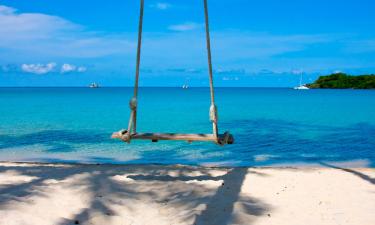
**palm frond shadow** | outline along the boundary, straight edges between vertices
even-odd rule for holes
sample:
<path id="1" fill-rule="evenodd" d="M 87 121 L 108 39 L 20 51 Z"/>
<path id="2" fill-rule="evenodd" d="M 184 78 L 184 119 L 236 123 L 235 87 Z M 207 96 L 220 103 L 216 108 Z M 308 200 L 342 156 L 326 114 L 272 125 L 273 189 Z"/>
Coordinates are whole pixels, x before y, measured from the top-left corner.
<path id="1" fill-rule="evenodd" d="M 365 174 L 355 170 L 356 169 L 345 168 L 337 166 L 324 162 L 320 162 L 321 165 L 327 167 L 344 171 L 352 174 L 362 179 L 371 184 L 375 185 L 375 176 L 374 178 L 369 176 Z"/>
<path id="2" fill-rule="evenodd" d="M 46 188 L 46 180 L 51 179 L 51 173 L 56 181 L 63 181 L 82 173 L 89 174 L 84 178 L 68 185 L 72 188 L 85 186 L 85 192 L 90 193 L 91 197 L 87 206 L 75 214 L 73 218 L 60 218 L 60 225 L 74 224 L 78 220 L 80 224 L 89 223 L 93 217 L 107 219 L 118 216 L 126 211 L 136 219 L 135 215 L 142 214 L 133 207 L 138 201 L 148 201 L 162 204 L 165 212 L 165 217 L 181 212 L 186 212 L 177 220 L 186 221 L 191 221 L 191 224 L 212 224 L 212 214 L 215 214 L 215 224 L 220 225 L 228 224 L 229 220 L 234 221 L 242 220 L 234 211 L 236 204 L 240 204 L 245 211 L 248 221 L 253 220 L 271 210 L 268 205 L 258 199 L 242 195 L 241 189 L 246 175 L 253 172 L 245 168 L 236 168 L 230 169 L 218 168 L 225 175 L 213 176 L 208 168 L 179 166 L 163 166 L 151 165 L 147 167 L 133 166 L 97 165 L 71 165 L 67 166 L 31 165 L 27 166 L 0 166 L 0 174 L 10 170 L 23 175 L 37 177 L 31 182 L 15 185 L 0 186 L 0 209 L 6 209 L 17 204 L 32 204 L 27 201 L 31 197 L 39 197 L 40 193 L 33 190 Z M 224 184 L 216 188 L 204 185 L 196 181 L 216 181 Z M 254 171 L 255 175 L 264 176 L 266 175 Z M 135 181 L 126 183 L 126 178 Z M 201 205 L 206 205 L 205 209 L 200 209 Z M 118 176 L 122 179 L 112 179 Z M 44 198 L 49 196 L 45 194 Z"/>

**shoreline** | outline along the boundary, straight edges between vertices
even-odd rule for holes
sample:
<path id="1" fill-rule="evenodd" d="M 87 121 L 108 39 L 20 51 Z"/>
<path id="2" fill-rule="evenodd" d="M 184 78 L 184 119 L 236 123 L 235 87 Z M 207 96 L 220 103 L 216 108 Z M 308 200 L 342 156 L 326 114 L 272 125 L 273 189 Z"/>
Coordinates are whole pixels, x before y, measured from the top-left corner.
<path id="1" fill-rule="evenodd" d="M 0 160 L 0 164 L 19 164 L 54 165 L 70 165 L 83 166 L 87 165 L 96 166 L 138 166 L 182 166 L 202 168 L 213 168 L 211 169 L 220 168 L 273 168 L 278 169 L 289 168 L 300 169 L 309 168 L 313 169 L 328 168 L 337 168 L 360 169 L 375 169 L 375 167 L 369 165 L 371 164 L 365 160 L 338 161 L 327 161 L 307 163 L 307 162 L 280 163 L 276 163 L 253 165 L 237 165 L 229 163 L 224 162 L 218 163 L 202 163 L 198 164 L 190 163 L 192 164 L 174 163 L 137 163 L 115 162 L 103 162 L 77 161 L 68 160 L 46 161 L 24 161 Z"/>
<path id="2" fill-rule="evenodd" d="M 286 167 L 210 167 L 175 165 L 123 165 L 103 164 L 29 163 L 0 162 L 0 224 L 41 224 L 115 224 L 150 225 L 179 224 L 183 225 L 202 224 L 214 225 L 235 224 L 286 224 L 316 224 L 331 225 L 335 224 L 358 225 L 375 224 L 375 216 L 373 212 L 375 205 L 375 168 L 350 168 L 332 167 L 328 168 Z"/>

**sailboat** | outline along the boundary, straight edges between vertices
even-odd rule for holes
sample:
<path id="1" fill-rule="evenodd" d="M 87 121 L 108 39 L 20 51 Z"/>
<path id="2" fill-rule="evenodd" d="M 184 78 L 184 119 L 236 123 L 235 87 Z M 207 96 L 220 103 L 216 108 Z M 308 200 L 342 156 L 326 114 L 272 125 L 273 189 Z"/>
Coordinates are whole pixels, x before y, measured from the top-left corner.
<path id="1" fill-rule="evenodd" d="M 189 84 L 189 78 L 186 78 L 185 82 L 182 87 L 182 89 L 188 89 L 189 87 L 188 82 Z"/>
<path id="2" fill-rule="evenodd" d="M 99 85 L 98 84 L 94 82 L 95 83 L 92 83 L 88 86 L 91 88 L 99 88 Z"/>
<path id="3" fill-rule="evenodd" d="M 301 73 L 300 79 L 300 83 L 299 86 L 293 88 L 296 90 L 308 90 L 309 88 L 304 84 L 302 84 L 302 78 L 303 74 Z"/>

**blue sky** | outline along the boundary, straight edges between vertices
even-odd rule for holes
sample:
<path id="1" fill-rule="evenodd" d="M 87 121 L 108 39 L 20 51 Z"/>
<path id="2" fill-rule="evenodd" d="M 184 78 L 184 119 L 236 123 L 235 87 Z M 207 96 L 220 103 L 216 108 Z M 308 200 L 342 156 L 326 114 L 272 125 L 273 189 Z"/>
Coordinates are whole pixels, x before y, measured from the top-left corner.
<path id="1" fill-rule="evenodd" d="M 212 35 L 212 49 L 216 86 L 237 86 L 282 87 L 298 85 L 300 74 L 304 74 L 304 82 L 311 82 L 320 75 L 340 71 L 356 74 L 375 73 L 375 2 L 371 0 L 324 0 L 287 0 L 283 1 L 275 0 L 252 1 L 246 0 L 209 0 L 210 23 Z M 91 0 L 80 1 L 66 0 L 0 0 L 0 86 L 86 86 L 91 82 L 97 82 L 105 86 L 132 86 L 134 77 L 139 0 L 120 0 L 107 1 Z M 177 1 L 167 0 L 163 1 L 145 0 L 144 35 L 140 84 L 144 86 L 180 86 L 187 81 L 192 86 L 204 86 L 208 85 L 205 45 L 203 7 L 203 0 Z"/>

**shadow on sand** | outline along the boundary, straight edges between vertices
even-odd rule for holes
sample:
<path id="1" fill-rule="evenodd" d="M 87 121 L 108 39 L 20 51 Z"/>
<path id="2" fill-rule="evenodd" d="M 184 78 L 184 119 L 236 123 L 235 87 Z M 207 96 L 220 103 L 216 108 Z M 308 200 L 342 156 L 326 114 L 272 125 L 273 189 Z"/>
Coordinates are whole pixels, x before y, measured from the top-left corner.
<path id="1" fill-rule="evenodd" d="M 375 178 L 373 178 L 365 174 L 360 172 L 353 169 L 345 168 L 337 166 L 323 162 L 320 162 L 321 165 L 327 167 L 344 171 L 352 174 L 359 177 L 360 178 L 370 183 L 371 184 L 375 185 Z"/>
<path id="2" fill-rule="evenodd" d="M 51 193 L 46 193 L 37 190 L 48 189 L 49 184 L 45 182 L 50 179 L 69 184 L 68 188 L 84 187 L 83 193 L 91 195 L 85 207 L 75 214 L 73 218 L 66 218 L 62 215 L 57 224 L 64 225 L 77 223 L 82 224 L 100 224 L 97 219 L 101 217 L 103 222 L 117 216 L 123 218 L 124 213 L 128 215 L 129 220 L 136 220 L 142 217 L 142 212 L 136 206 L 139 202 L 154 204 L 160 204 L 164 214 L 160 215 L 173 224 L 181 223 L 198 225 L 209 224 L 221 225 L 230 224 L 248 224 L 252 221 L 270 211 L 270 207 L 265 203 L 257 199 L 241 193 L 246 175 L 251 173 L 261 177 L 266 175 L 246 168 L 235 168 L 231 169 L 221 168 L 213 169 L 219 171 L 223 175 L 214 176 L 209 168 L 178 166 L 159 166 L 155 165 L 143 166 L 87 165 L 59 165 L 25 164 L 21 166 L 9 165 L 11 166 L 0 165 L 0 174 L 12 171 L 25 176 L 36 177 L 29 183 L 0 185 L 0 210 L 6 210 L 20 205 L 32 207 L 38 207 L 29 202 L 30 198 L 37 197 L 49 198 Z M 216 181 L 216 187 L 205 185 L 201 182 Z M 87 174 L 84 177 L 67 182 L 71 178 L 80 174 Z M 129 178 L 134 182 L 125 182 Z M 118 176 L 122 179 L 113 179 Z M 178 219 L 175 214 L 179 214 Z"/>

